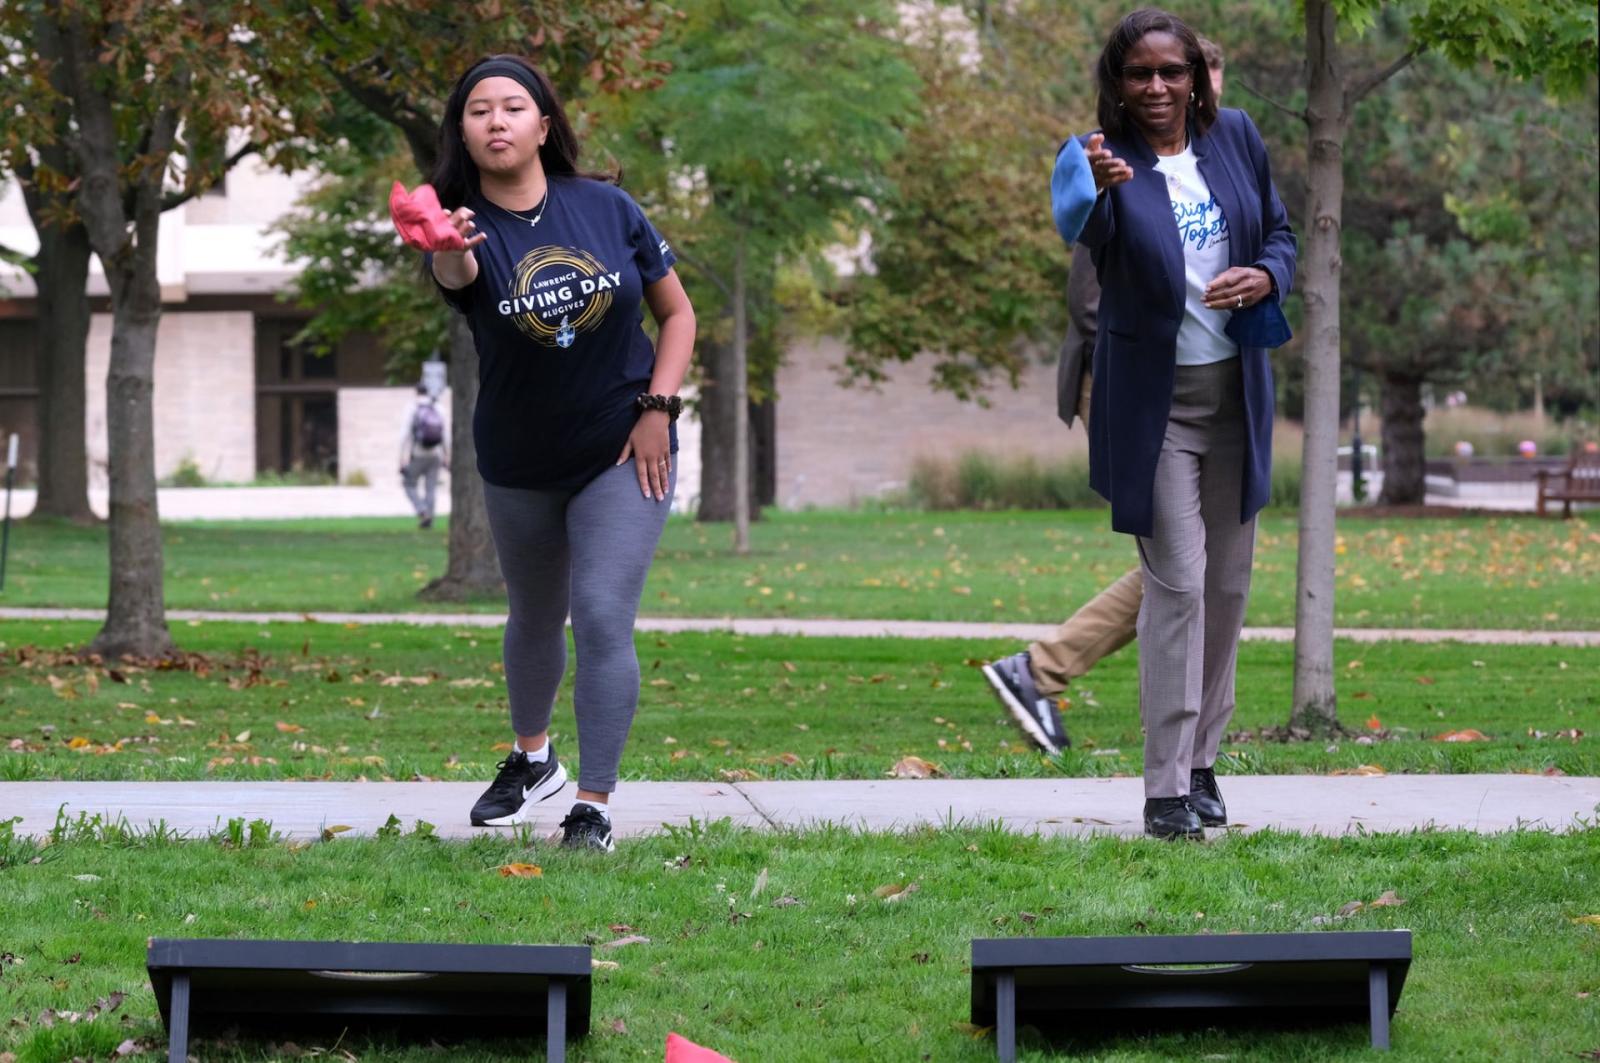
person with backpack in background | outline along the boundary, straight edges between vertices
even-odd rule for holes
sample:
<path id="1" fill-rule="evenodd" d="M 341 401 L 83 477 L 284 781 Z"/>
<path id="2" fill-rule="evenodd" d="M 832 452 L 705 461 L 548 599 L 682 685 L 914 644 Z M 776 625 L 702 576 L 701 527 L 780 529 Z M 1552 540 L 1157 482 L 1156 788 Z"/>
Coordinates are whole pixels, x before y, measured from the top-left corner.
<path id="1" fill-rule="evenodd" d="M 406 431 L 403 439 L 400 471 L 404 490 L 417 516 L 420 530 L 432 527 L 435 508 L 436 491 L 441 468 L 449 461 L 444 417 L 436 404 L 436 400 L 423 383 L 417 386 L 418 399 L 408 416 Z"/>

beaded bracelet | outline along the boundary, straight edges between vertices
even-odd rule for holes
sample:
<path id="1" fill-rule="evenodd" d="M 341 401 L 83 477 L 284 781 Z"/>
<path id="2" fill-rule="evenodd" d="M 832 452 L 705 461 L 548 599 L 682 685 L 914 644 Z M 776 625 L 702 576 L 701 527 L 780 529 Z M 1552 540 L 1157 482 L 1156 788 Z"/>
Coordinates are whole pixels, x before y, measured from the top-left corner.
<path id="1" fill-rule="evenodd" d="M 683 406 L 682 397 L 675 395 L 670 396 L 650 394 L 641 394 L 636 397 L 635 405 L 642 410 L 655 410 L 667 413 L 670 421 L 675 422 L 679 417 Z"/>

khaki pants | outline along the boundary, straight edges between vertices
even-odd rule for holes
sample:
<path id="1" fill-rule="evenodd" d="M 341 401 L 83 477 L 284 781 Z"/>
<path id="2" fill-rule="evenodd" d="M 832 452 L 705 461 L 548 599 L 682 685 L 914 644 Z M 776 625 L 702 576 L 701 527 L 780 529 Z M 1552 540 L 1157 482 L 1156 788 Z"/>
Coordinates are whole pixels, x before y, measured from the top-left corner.
<path id="1" fill-rule="evenodd" d="M 1047 696 L 1062 693 L 1071 681 L 1087 673 L 1098 661 L 1133 641 L 1144 590 L 1142 571 L 1137 566 L 1111 584 L 1078 610 L 1049 637 L 1034 643 L 1029 648 L 1032 675 L 1039 692 Z M 1092 376 L 1086 371 L 1083 375 L 1078 405 L 1078 415 L 1087 430 Z"/>

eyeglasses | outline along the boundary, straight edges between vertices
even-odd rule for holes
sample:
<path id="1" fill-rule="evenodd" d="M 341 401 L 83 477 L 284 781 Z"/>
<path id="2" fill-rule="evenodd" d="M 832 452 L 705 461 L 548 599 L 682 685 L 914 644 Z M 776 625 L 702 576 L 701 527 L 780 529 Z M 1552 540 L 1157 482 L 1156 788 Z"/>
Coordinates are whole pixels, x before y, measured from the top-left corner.
<path id="1" fill-rule="evenodd" d="M 1139 86 L 1147 85 L 1158 75 L 1165 84 L 1176 84 L 1189 80 L 1192 75 L 1193 65 L 1185 64 L 1173 64 L 1156 68 L 1141 66 L 1125 66 L 1122 71 L 1122 79 L 1130 85 Z"/>

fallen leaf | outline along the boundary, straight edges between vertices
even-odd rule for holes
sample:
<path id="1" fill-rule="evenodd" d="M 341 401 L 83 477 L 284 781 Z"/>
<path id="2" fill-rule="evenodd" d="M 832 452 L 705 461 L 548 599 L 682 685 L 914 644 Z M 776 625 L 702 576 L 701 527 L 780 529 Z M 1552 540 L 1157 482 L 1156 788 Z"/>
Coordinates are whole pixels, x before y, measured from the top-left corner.
<path id="1" fill-rule="evenodd" d="M 609 1025 L 612 1031 L 620 1035 L 624 1035 L 628 1032 L 627 1027 L 623 1019 L 619 1018 L 612 1021 Z"/>
<path id="2" fill-rule="evenodd" d="M 1421 685 L 1430 686 L 1435 684 L 1435 680 L 1431 677 L 1427 676 L 1416 676 L 1416 682 Z"/>
<path id="3" fill-rule="evenodd" d="M 1359 911 L 1365 906 L 1363 902 L 1359 901 L 1350 901 L 1341 906 L 1335 913 L 1337 918 L 1345 918 Z"/>
<path id="4" fill-rule="evenodd" d="M 1443 742 L 1466 742 L 1489 741 L 1489 737 L 1475 729 L 1466 729 L 1446 732 L 1432 736 L 1432 741 Z"/>
<path id="5" fill-rule="evenodd" d="M 1572 917 L 1572 923 L 1580 925 L 1589 925 L 1600 926 L 1600 914 L 1588 914 L 1580 916 Z"/>
<path id="6" fill-rule="evenodd" d="M 509 863 L 495 868 L 502 877 L 542 877 L 542 868 L 538 865 L 523 863 Z"/>
<path id="7" fill-rule="evenodd" d="M 614 971 L 620 969 L 620 964 L 614 961 L 591 959 L 591 969 L 597 971 Z"/>
<path id="8" fill-rule="evenodd" d="M 303 726 L 296 724 L 283 721 L 277 721 L 275 726 L 278 731 L 284 733 L 301 733 L 305 730 Z"/>
<path id="9" fill-rule="evenodd" d="M 351 826 L 342 824 L 325 827 L 321 834 L 322 840 L 325 842 L 333 840 L 336 835 L 353 830 Z"/>
<path id="10" fill-rule="evenodd" d="M 882 885 L 873 891 L 874 896 L 891 903 L 896 902 L 918 891 L 920 887 L 916 881 L 904 884 L 894 883 Z"/>
<path id="11" fill-rule="evenodd" d="M 752 900 L 759 896 L 765 889 L 768 883 L 768 869 L 764 867 L 758 874 L 753 885 L 749 895 Z"/>
<path id="12" fill-rule="evenodd" d="M 616 949 L 636 944 L 650 944 L 651 938 L 642 935 L 632 934 L 602 944 L 600 947 L 608 949 Z"/>
<path id="13" fill-rule="evenodd" d="M 772 902 L 770 906 L 776 908 L 783 908 L 801 905 L 803 902 L 799 899 L 790 895 L 785 895 L 777 898 Z"/>
<path id="14" fill-rule="evenodd" d="M 1387 890 L 1378 898 L 1369 903 L 1369 907 L 1379 907 L 1400 906 L 1406 904 L 1405 900 L 1399 898 L 1394 890 Z"/>
<path id="15" fill-rule="evenodd" d="M 1364 764 L 1352 769 L 1339 769 L 1330 773 L 1331 776 L 1381 776 L 1386 775 L 1386 771 L 1380 766 L 1368 764 Z"/>
<path id="16" fill-rule="evenodd" d="M 740 768 L 738 769 L 725 769 L 719 770 L 719 775 L 727 781 L 750 781 L 758 778 L 756 773 L 747 769 Z"/>
<path id="17" fill-rule="evenodd" d="M 234 736 L 233 741 L 240 744 L 247 743 L 251 737 L 251 731 L 247 729 Z"/>
<path id="18" fill-rule="evenodd" d="M 920 757 L 914 756 L 906 756 L 896 762 L 889 773 L 892 777 L 906 779 L 919 779 L 932 778 L 943 774 L 942 769 L 936 765 Z"/>
<path id="19" fill-rule="evenodd" d="M 1381 721 L 1376 714 L 1372 714 L 1366 722 L 1367 729 L 1373 731 L 1379 731 L 1383 729 Z"/>
<path id="20" fill-rule="evenodd" d="M 99 875 L 85 873 L 73 876 L 74 879 L 81 882 L 97 882 L 101 880 Z"/>

